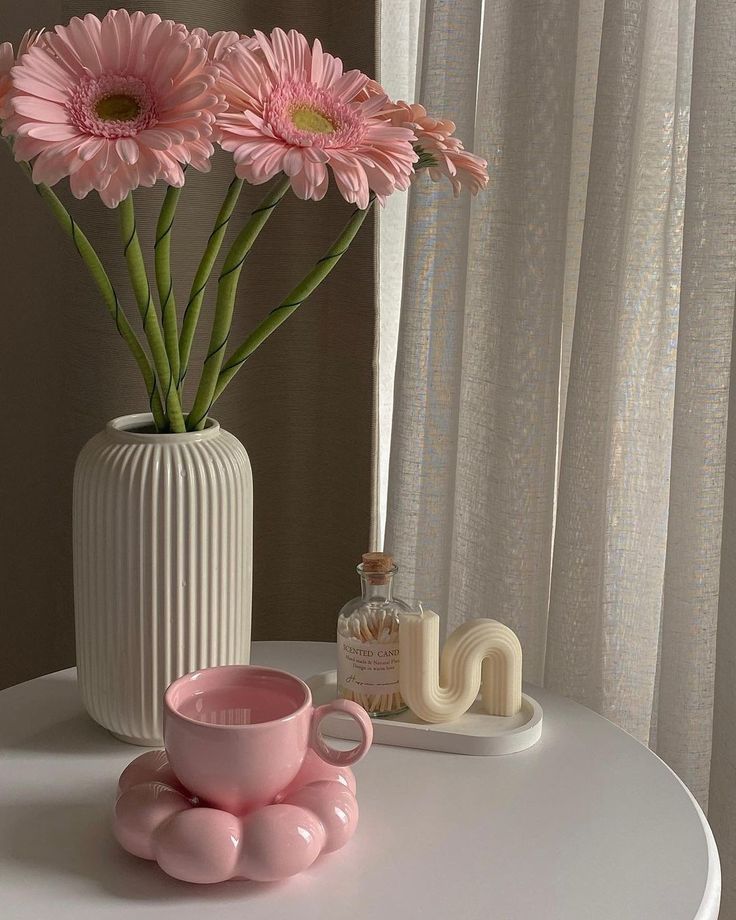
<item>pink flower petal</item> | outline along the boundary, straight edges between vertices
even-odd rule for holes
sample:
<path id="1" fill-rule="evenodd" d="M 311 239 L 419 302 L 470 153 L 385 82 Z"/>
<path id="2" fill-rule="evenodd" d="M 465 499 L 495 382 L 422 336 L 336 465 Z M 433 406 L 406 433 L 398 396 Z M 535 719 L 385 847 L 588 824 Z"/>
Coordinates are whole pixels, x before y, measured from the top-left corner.
<path id="1" fill-rule="evenodd" d="M 145 50 L 143 59 L 146 73 L 149 73 L 155 81 L 160 73 L 160 61 L 164 62 L 169 54 L 173 53 L 175 47 L 179 47 L 181 43 L 174 39 L 170 23 L 159 20 L 151 30 Z"/>
<path id="2" fill-rule="evenodd" d="M 370 97 L 361 103 L 361 111 L 365 117 L 371 117 L 376 115 L 386 109 L 390 102 L 388 96 L 384 94 L 381 94 L 373 97 Z"/>
<path id="3" fill-rule="evenodd" d="M 15 62 L 15 54 L 13 46 L 10 42 L 5 42 L 0 45 L 0 73 L 4 74 L 8 73 Z"/>
<path id="4" fill-rule="evenodd" d="M 103 138 L 91 138 L 79 144 L 77 151 L 79 158 L 83 161 L 88 161 L 94 159 L 102 150 L 106 148 L 109 142 Z"/>
<path id="5" fill-rule="evenodd" d="M 241 164 L 236 164 L 235 169 L 236 173 L 240 178 L 244 178 L 249 182 L 253 184 L 262 184 L 268 181 L 282 170 L 283 158 L 285 154 L 285 148 L 274 148 L 271 152 L 253 163 Z"/>
<path id="6" fill-rule="evenodd" d="M 0 107 L 4 135 L 13 137 L 15 157 L 35 161 L 36 175 L 49 182 L 69 175 L 72 194 L 82 198 L 94 188 L 111 208 L 138 185 L 152 185 L 160 179 L 178 185 L 185 179 L 181 164 L 188 163 L 201 170 L 209 169 L 216 119 L 225 109 L 220 88 L 214 89 L 218 71 L 210 63 L 202 42 L 181 26 L 154 15 L 113 9 L 101 20 L 91 14 L 60 27 L 40 44 L 30 32 L 23 40 L 23 54 L 14 67 L 10 50 L 0 45 Z M 122 103 L 120 118 L 101 101 L 115 96 L 134 100 L 132 107 Z M 15 108 L 6 110 L 4 75 L 11 66 L 12 88 L 8 95 Z"/>
<path id="7" fill-rule="evenodd" d="M 390 116 L 391 123 L 397 127 L 405 126 L 411 129 L 424 152 L 434 158 L 436 165 L 428 170 L 430 177 L 435 181 L 445 178 L 449 179 L 456 197 L 463 188 L 467 188 L 474 196 L 488 183 L 487 161 L 463 149 L 462 142 L 454 135 L 455 123 L 448 119 L 440 119 L 428 116 L 425 108 L 418 104 L 411 105 L 399 101 Z"/>
<path id="8" fill-rule="evenodd" d="M 391 103 L 378 85 L 357 70 L 343 74 L 342 61 L 326 53 L 318 40 L 310 49 L 299 33 L 276 29 L 268 36 L 256 31 L 254 43 L 234 43 L 219 61 L 220 79 L 216 87 L 224 95 L 227 109 L 216 117 L 217 138 L 221 146 L 233 154 L 237 175 L 257 185 L 283 170 L 290 178 L 296 195 L 317 200 L 325 194 L 329 180 L 328 163 L 340 191 L 347 200 L 366 208 L 372 187 L 384 197 L 397 188 L 407 189 L 417 156 L 412 146 L 416 139 L 412 128 L 391 120 L 395 111 L 402 117 L 398 104 Z"/>
<path id="9" fill-rule="evenodd" d="M 317 185 L 314 186 L 312 194 L 312 200 L 318 201 L 323 199 L 327 192 L 329 182 L 328 175 L 328 171 L 324 169 L 324 173 L 322 178 Z"/>
<path id="10" fill-rule="evenodd" d="M 309 197 L 313 200 L 319 200 L 325 195 L 328 185 L 328 172 L 324 165 L 318 163 L 306 162 L 302 174 L 310 189 L 310 193 Z"/>
<path id="11" fill-rule="evenodd" d="M 90 31 L 89 13 L 85 21 L 77 17 L 72 18 L 65 30 L 59 30 L 55 42 L 64 44 L 65 54 L 72 56 L 78 61 L 80 65 L 92 74 L 99 75 L 104 71 L 100 60 L 99 45 L 95 40 L 97 29 L 93 32 Z"/>
<path id="12" fill-rule="evenodd" d="M 117 138 L 116 145 L 116 150 L 121 160 L 126 164 L 131 166 L 137 162 L 139 158 L 139 146 L 133 138 L 125 137 Z"/>
<path id="13" fill-rule="evenodd" d="M 59 64 L 56 58 L 51 57 L 48 49 L 40 49 L 34 46 L 11 71 L 14 87 L 32 92 L 34 82 L 38 82 L 49 89 L 62 93 L 60 97 L 47 95 L 46 98 L 64 102 L 69 98 L 70 78 L 75 76 Z"/>
<path id="14" fill-rule="evenodd" d="M 317 147 L 305 147 L 302 154 L 305 160 L 307 160 L 313 163 L 319 163 L 323 164 L 328 162 L 330 158 L 328 153 L 324 149 Z"/>
<path id="15" fill-rule="evenodd" d="M 282 30 L 276 27 L 271 35 L 274 57 L 277 63 L 278 73 L 282 78 L 305 80 L 311 69 L 311 56 L 308 45 L 304 36 L 294 30 L 289 31 L 288 35 Z"/>
<path id="16" fill-rule="evenodd" d="M 111 10 L 103 17 L 100 34 L 102 66 L 107 71 L 128 72 L 132 42 L 130 14 L 124 10 Z"/>
<path id="17" fill-rule="evenodd" d="M 220 31 L 210 35 L 203 28 L 194 28 L 192 33 L 202 44 L 206 51 L 210 60 L 215 61 L 219 60 L 233 44 L 241 41 L 241 37 L 238 32 L 232 31 Z"/>
<path id="18" fill-rule="evenodd" d="M 176 109 L 193 100 L 203 95 L 210 85 L 208 81 L 204 79 L 193 79 L 177 85 L 171 90 L 161 94 L 161 98 L 165 101 L 167 108 Z"/>
<path id="19" fill-rule="evenodd" d="M 283 158 L 283 169 L 287 176 L 294 176 L 302 171 L 304 164 L 303 156 L 300 148 L 289 148 Z"/>
<path id="20" fill-rule="evenodd" d="M 191 49 L 183 43 L 171 48 L 168 44 L 164 44 L 152 65 L 152 71 L 154 75 L 155 85 L 166 99 L 168 104 L 177 104 L 175 99 L 171 99 L 172 93 L 182 89 L 175 77 L 185 64 L 191 53 Z M 166 23 L 161 25 L 163 32 Z"/>
<path id="21" fill-rule="evenodd" d="M 50 186 L 54 185 L 68 174 L 68 170 L 66 165 L 62 158 L 42 154 L 37 157 L 33 165 L 32 176 L 34 184 L 44 183 Z"/>
<path id="22" fill-rule="evenodd" d="M 182 187 L 185 182 L 185 175 L 178 162 L 173 161 L 171 164 L 169 169 L 165 175 L 165 177 L 167 184 L 177 187 Z"/>
<path id="23" fill-rule="evenodd" d="M 68 100 L 68 92 L 55 86 L 40 78 L 29 75 L 21 66 L 13 69 L 12 78 L 12 83 L 17 90 L 31 94 L 37 97 L 63 104 Z"/>
<path id="24" fill-rule="evenodd" d="M 53 141 L 57 141 L 68 140 L 75 137 L 80 136 L 78 131 L 73 125 L 51 124 L 53 123 L 46 124 L 35 122 L 27 122 L 17 131 L 20 136 L 26 135 L 40 140 Z"/>
<path id="25" fill-rule="evenodd" d="M 319 39 L 315 39 L 313 43 L 311 65 L 311 72 L 309 78 L 310 82 L 318 86 L 322 85 L 323 63 L 323 53 L 321 43 Z"/>
<path id="26" fill-rule="evenodd" d="M 110 181 L 105 188 L 99 190 L 100 197 L 105 205 L 110 208 L 116 208 L 127 196 L 133 187 L 131 177 L 118 172 L 112 175 Z M 72 192 L 79 198 L 84 197 L 93 186 L 90 181 L 89 186 L 79 187 L 76 192 L 72 186 Z"/>
<path id="27" fill-rule="evenodd" d="M 234 159 L 236 163 L 245 162 L 252 162 L 256 160 L 270 155 L 279 156 L 281 161 L 286 152 L 289 150 L 288 146 L 280 142 L 263 139 L 239 144 L 234 153 Z"/>
<path id="28" fill-rule="evenodd" d="M 12 101 L 12 109 L 20 115 L 36 120 L 60 124 L 69 124 L 69 117 L 67 109 L 63 106 L 43 98 L 25 95 L 15 95 Z"/>
<path id="29" fill-rule="evenodd" d="M 90 164 L 85 164 L 85 166 L 75 172 L 70 178 L 70 188 L 75 198 L 82 199 L 94 188 L 94 171 Z"/>
<path id="30" fill-rule="evenodd" d="M 135 38 L 133 42 L 129 62 L 131 72 L 138 74 L 148 71 L 147 63 L 151 50 L 151 39 L 161 20 L 160 16 L 153 14 L 134 13 L 131 17 L 131 22 Z"/>
<path id="31" fill-rule="evenodd" d="M 325 87 L 329 87 L 343 75 L 343 65 L 341 59 L 335 57 L 323 51 L 322 56 L 322 64 L 321 85 Z"/>
<path id="32" fill-rule="evenodd" d="M 16 136 L 14 139 L 13 152 L 16 162 L 29 162 L 41 153 L 47 148 L 47 142 L 27 137 L 22 137 Z"/>
<path id="33" fill-rule="evenodd" d="M 368 77 L 364 74 L 357 70 L 353 70 L 344 74 L 333 82 L 331 89 L 338 99 L 344 102 L 351 102 L 365 86 L 368 81 Z"/>
<path id="34" fill-rule="evenodd" d="M 161 130 L 154 128 L 143 131 L 138 137 L 139 143 L 154 149 L 164 150 L 175 145 L 183 144 L 184 140 L 184 136 L 173 130 Z"/>
<path id="35" fill-rule="evenodd" d="M 263 55 L 274 76 L 279 77 L 279 63 L 274 53 L 270 39 L 258 30 L 254 30 L 254 36 L 258 43 L 260 51 Z"/>

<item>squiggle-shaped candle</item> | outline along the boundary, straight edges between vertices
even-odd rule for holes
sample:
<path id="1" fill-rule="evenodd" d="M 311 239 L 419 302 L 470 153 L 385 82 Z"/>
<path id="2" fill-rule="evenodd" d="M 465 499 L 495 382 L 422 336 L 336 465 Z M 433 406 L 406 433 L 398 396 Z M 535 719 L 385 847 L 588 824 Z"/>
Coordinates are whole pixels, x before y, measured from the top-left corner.
<path id="1" fill-rule="evenodd" d="M 439 647 L 439 617 L 435 612 L 422 610 L 418 613 L 400 614 L 400 680 L 401 692 L 410 709 L 424 721 L 435 723 L 456 720 L 471 707 L 480 690 L 484 708 L 491 715 L 514 716 L 521 709 L 522 651 L 518 638 L 510 628 L 493 619 L 476 619 L 465 622 L 448 637 L 440 658 Z"/>

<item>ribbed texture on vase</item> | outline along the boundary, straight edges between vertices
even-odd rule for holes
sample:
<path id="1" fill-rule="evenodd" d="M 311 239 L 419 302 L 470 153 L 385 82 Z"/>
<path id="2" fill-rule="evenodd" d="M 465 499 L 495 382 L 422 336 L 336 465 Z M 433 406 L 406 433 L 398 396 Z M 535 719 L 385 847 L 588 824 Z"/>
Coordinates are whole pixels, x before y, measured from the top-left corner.
<path id="1" fill-rule="evenodd" d="M 252 531 L 252 475 L 246 450 L 234 436 L 218 428 L 197 435 L 133 436 L 129 441 L 109 428 L 90 440 L 79 455 L 74 476 L 74 571 L 77 662 L 82 699 L 91 717 L 109 730 L 134 743 L 160 745 L 162 740 L 161 700 L 165 688 L 176 677 L 201 667 L 249 662 L 251 615 Z"/>

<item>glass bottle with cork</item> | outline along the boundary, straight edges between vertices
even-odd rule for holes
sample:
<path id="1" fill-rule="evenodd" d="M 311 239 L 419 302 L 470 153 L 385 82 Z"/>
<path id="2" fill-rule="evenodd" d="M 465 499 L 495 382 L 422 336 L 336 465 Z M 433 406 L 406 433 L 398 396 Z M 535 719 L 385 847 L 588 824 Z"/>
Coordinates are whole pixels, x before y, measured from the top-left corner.
<path id="1" fill-rule="evenodd" d="M 338 696 L 358 703 L 372 716 L 385 716 L 401 712 L 408 709 L 400 694 L 399 673 L 399 613 L 411 611 L 411 606 L 393 595 L 393 579 L 398 569 L 391 556 L 385 553 L 365 553 L 357 569 L 362 584 L 362 594 L 345 604 L 338 617 L 337 632 L 338 662 L 337 674 Z"/>

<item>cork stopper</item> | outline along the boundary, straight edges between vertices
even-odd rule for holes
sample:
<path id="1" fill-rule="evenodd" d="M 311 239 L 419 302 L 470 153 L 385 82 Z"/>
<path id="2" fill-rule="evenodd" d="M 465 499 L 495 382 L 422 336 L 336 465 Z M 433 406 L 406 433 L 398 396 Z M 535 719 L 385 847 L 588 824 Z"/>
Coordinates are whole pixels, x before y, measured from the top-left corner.
<path id="1" fill-rule="evenodd" d="M 385 584 L 388 580 L 386 576 L 389 573 L 393 573 L 395 567 L 392 556 L 386 553 L 380 552 L 370 552 L 362 555 L 362 573 L 370 575 L 369 583 L 378 585 Z"/>

